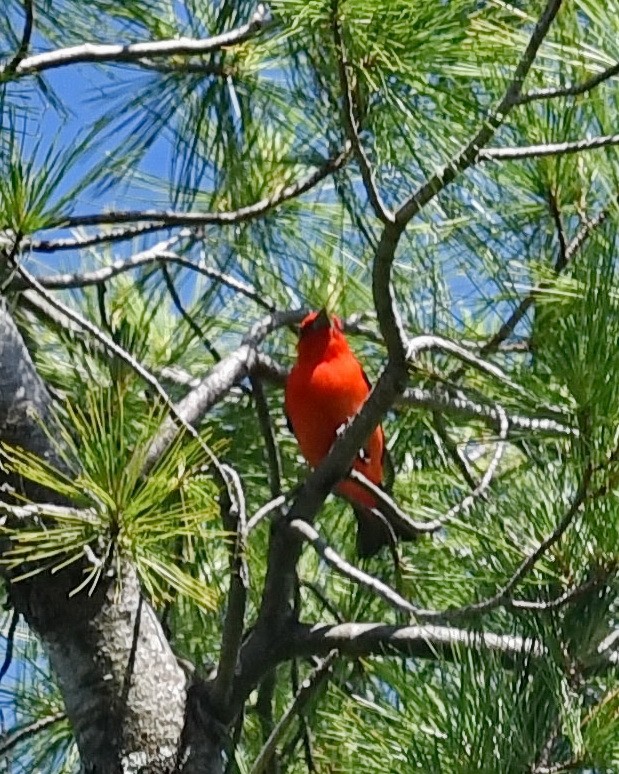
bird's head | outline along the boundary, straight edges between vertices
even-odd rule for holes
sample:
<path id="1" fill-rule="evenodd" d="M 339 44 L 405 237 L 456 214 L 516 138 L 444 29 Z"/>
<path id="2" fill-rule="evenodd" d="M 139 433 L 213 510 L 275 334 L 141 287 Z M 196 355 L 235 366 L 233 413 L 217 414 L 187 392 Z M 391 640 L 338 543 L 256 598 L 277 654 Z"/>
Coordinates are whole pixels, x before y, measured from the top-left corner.
<path id="1" fill-rule="evenodd" d="M 341 320 L 336 315 L 330 315 L 324 307 L 318 311 L 313 311 L 306 316 L 301 323 L 299 337 L 298 350 L 300 358 L 311 356 L 324 357 L 330 350 L 337 351 L 348 345 L 343 334 L 343 328 Z"/>

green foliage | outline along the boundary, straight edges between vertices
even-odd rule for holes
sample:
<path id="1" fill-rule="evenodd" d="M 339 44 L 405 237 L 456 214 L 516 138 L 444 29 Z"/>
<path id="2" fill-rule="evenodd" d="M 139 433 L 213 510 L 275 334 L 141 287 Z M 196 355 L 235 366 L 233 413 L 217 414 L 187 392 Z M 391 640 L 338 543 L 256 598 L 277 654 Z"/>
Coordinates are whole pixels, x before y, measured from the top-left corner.
<path id="1" fill-rule="evenodd" d="M 510 379 L 500 380 L 438 352 L 423 358 L 411 375 L 412 387 L 461 389 L 473 402 L 501 405 L 509 415 L 555 419 L 578 430 L 563 437 L 510 427 L 508 446 L 487 493 L 454 515 L 437 533 L 401 547 L 398 573 L 386 553 L 363 566 L 420 606 L 444 610 L 491 597 L 564 518 L 590 468 L 588 495 L 566 531 L 519 583 L 513 595 L 520 601 L 549 601 L 604 574 L 607 584 L 564 607 L 538 612 L 498 608 L 460 623 L 467 629 L 537 638 L 549 652 L 540 665 L 531 658 L 507 667 L 496 655 L 463 649 L 430 661 L 383 656 L 338 662 L 332 679 L 306 712 L 318 772 L 533 772 L 549 744 L 549 766 L 566 762 L 579 771 L 614 772 L 619 765 L 617 675 L 600 665 L 599 645 L 617 625 L 619 358 L 617 150 L 610 147 L 580 154 L 479 163 L 443 191 L 409 225 L 395 253 L 393 289 L 408 334 L 433 333 L 481 347 L 531 291 L 535 302 L 508 339 L 524 346 L 486 354 Z M 206 57 L 184 56 L 78 70 L 84 96 L 72 93 L 51 73 L 3 85 L 0 148 L 0 230 L 45 239 L 59 236 L 51 227 L 70 214 L 108 210 L 170 208 L 204 213 L 245 207 L 306 176 L 344 147 L 342 105 L 332 24 L 339 22 L 363 144 L 386 202 L 399 204 L 468 142 L 504 93 L 544 3 L 465 0 L 431 3 L 416 0 L 273 0 L 273 23 L 259 37 Z M 28 306 L 10 287 L 6 293 L 39 371 L 58 399 L 63 435 L 54 439 L 74 476 L 62 475 L 17 449 L 3 449 L 3 464 L 88 509 L 90 519 L 42 511 L 29 530 L 3 528 L 12 545 L 3 560 L 32 572 L 65 566 L 86 554 L 130 557 L 176 651 L 206 675 L 219 654 L 228 580 L 228 535 L 222 531 L 217 486 L 197 443 L 182 436 L 146 477 L 142 471 L 151 440 L 165 419 L 165 410 L 125 362 Z M 173 247 L 181 256 L 251 287 L 249 295 L 174 263 L 167 266 L 184 313 L 180 312 L 156 262 L 97 286 L 59 292 L 64 302 L 78 309 L 160 378 L 174 401 L 236 347 L 267 308 L 329 307 L 342 316 L 364 314 L 365 330 L 349 339 L 374 382 L 386 358 L 373 314 L 372 267 L 379 233 L 354 159 L 315 189 L 252 221 L 197 230 Z M 413 518 L 423 521 L 441 517 L 471 492 L 450 446 L 465 454 L 474 480 L 481 480 L 496 450 L 497 428 L 447 411 L 442 436 L 432 411 L 400 404 L 383 421 L 396 468 L 395 499 Z M 255 11 L 254 2 L 45 0 L 36 3 L 37 48 L 213 35 L 245 23 Z M 564 2 L 525 82 L 525 92 L 581 83 L 619 60 L 619 18 L 610 3 Z M 619 104 L 616 78 L 583 95 L 530 102 L 515 108 L 491 142 L 498 147 L 560 142 L 616 132 Z M 249 517 L 272 498 L 272 486 L 254 400 L 245 381 L 215 405 L 199 428 L 203 440 L 241 475 Z M 398 624 L 403 619 L 375 596 L 331 571 L 308 548 L 299 563 L 301 617 L 304 622 L 370 621 Z M 28 641 L 19 682 L 1 690 L 4 702 L 17 701 L 18 725 L 55 713 L 61 700 L 42 654 Z M 42 275 L 106 268 L 153 244 L 148 237 L 67 252 L 23 254 Z M 69 771 L 75 762 L 68 724 L 60 721 L 17 749 L 11 770 Z M 264 383 L 281 463 L 281 489 L 291 492 L 308 471 L 284 422 L 281 386 Z M 355 562 L 353 519 L 349 507 L 331 496 L 317 518 L 317 529 L 345 558 Z M 266 570 L 268 519 L 248 537 L 248 625 L 256 619 Z M 235 761 L 238 771 L 249 771 L 263 741 L 256 691 L 249 698 Z M 286 369 L 295 357 L 295 332 L 283 328 L 267 336 L 260 349 Z M 21 36 L 21 6 L 12 0 L 0 22 L 0 51 L 13 53 Z M 283 771 L 304 772 L 307 766 L 296 720 L 280 748 Z M 273 703 L 276 720 L 292 700 L 290 664 L 279 667 Z M 564 267 L 565 247 L 602 212 L 607 214 Z M 74 590 L 95 585 L 102 566 L 95 564 Z M 299 663 L 300 681 L 312 665 Z M 52 112 L 60 131 L 48 130 Z"/>

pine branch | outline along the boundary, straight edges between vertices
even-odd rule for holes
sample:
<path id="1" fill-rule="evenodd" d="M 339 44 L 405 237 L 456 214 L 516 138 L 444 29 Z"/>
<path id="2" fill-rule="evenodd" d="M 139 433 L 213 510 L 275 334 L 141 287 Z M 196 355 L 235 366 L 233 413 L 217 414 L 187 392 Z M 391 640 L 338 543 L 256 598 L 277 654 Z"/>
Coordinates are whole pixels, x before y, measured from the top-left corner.
<path id="1" fill-rule="evenodd" d="M 0 69 L 0 78 L 8 76 L 21 77 L 75 64 L 94 63 L 120 63 L 135 62 L 145 58 L 178 56 L 179 55 L 212 54 L 224 48 L 243 43 L 252 38 L 269 23 L 269 14 L 266 6 L 260 4 L 250 21 L 235 30 L 204 39 L 179 38 L 164 40 L 125 44 L 84 44 L 43 53 L 20 59 L 16 64 L 10 63 Z"/>
<path id="2" fill-rule="evenodd" d="M 211 699 L 216 708 L 225 707 L 229 702 L 238 665 L 239 654 L 244 630 L 244 621 L 249 581 L 249 571 L 246 559 L 247 525 L 244 493 L 239 476 L 229 465 L 223 465 L 223 471 L 229 481 L 228 491 L 232 488 L 235 494 L 233 501 L 227 496 L 222 504 L 222 512 L 224 527 L 232 536 L 229 557 L 230 583 L 226 613 L 221 638 L 220 658 L 215 679 L 212 686 Z"/>
<path id="3" fill-rule="evenodd" d="M 339 78 L 343 104 L 342 116 L 347 137 L 351 145 L 359 167 L 366 192 L 371 205 L 377 218 L 384 223 L 394 222 L 394 215 L 385 204 L 378 189 L 373 171 L 360 139 L 359 134 L 359 124 L 354 105 L 354 100 L 348 72 L 347 59 L 338 16 L 338 0 L 332 0 L 332 32 L 336 50 Z"/>
<path id="4" fill-rule="evenodd" d="M 25 18 L 21 41 L 19 46 L 12 60 L 4 67 L 0 66 L 0 83 L 4 80 L 15 75 L 24 62 L 28 52 L 32 35 L 34 23 L 34 5 L 33 0 L 23 0 L 24 12 Z"/>
<path id="5" fill-rule="evenodd" d="M 319 689 L 330 676 L 334 664 L 338 655 L 334 652 L 328 655 L 323 662 L 302 684 L 292 703 L 287 709 L 276 725 L 250 769 L 250 774 L 263 774 L 277 747 L 287 731 L 293 719 L 301 713 L 309 703 Z"/>
<path id="6" fill-rule="evenodd" d="M 530 158 L 539 158 L 549 156 L 558 156 L 577 153 L 587 150 L 591 150 L 619 145 L 619 134 L 615 134 L 559 143 L 551 143 L 536 145 L 507 148 L 488 148 L 479 152 L 479 161 L 488 161 L 523 160 Z"/>
<path id="7" fill-rule="evenodd" d="M 395 211 L 395 224 L 389 223 L 385 225 L 375 255 L 372 284 L 373 298 L 383 336 L 391 360 L 402 368 L 405 360 L 405 341 L 391 283 L 391 270 L 399 240 L 407 224 L 430 202 L 460 175 L 479 160 L 479 153 L 490 140 L 517 103 L 525 79 L 560 7 L 562 0 L 548 0 L 502 99 L 469 143 L 440 170 L 433 175 Z"/>
<path id="8" fill-rule="evenodd" d="M 601 84 L 619 74 L 619 63 L 618 63 L 593 76 L 579 84 L 553 89 L 551 88 L 523 94 L 517 100 L 518 105 L 528 104 L 534 101 L 553 99 L 562 97 L 577 96 L 588 93 Z"/>
<path id="9" fill-rule="evenodd" d="M 196 227 L 210 225 L 231 225 L 250 221 L 276 208 L 281 204 L 298 197 L 307 192 L 339 169 L 348 161 L 351 149 L 347 146 L 343 151 L 327 160 L 316 170 L 297 181 L 281 187 L 268 196 L 258 201 L 231 211 L 214 212 L 210 213 L 148 210 L 117 211 L 64 217 L 46 224 L 46 229 L 63 229 L 102 225 L 113 226 L 146 222 L 145 227 L 154 230 L 186 226 Z M 34 250 L 41 250 L 41 245 L 34 242 L 26 245 Z"/>
<path id="10" fill-rule="evenodd" d="M 461 658 L 462 651 L 490 652 L 500 656 L 507 667 L 513 667 L 519 659 L 531 656 L 536 659 L 543 659 L 547 657 L 546 649 L 541 641 L 509 634 L 501 634 L 433 625 L 400 626 L 365 622 L 350 622 L 339 624 L 296 624 L 290 649 L 300 656 L 321 655 L 335 649 L 343 656 L 362 657 L 373 655 L 385 656 L 399 654 L 409 657 L 433 660 L 441 659 L 454 660 Z"/>
<path id="11" fill-rule="evenodd" d="M 46 717 L 41 718 L 21 727 L 7 733 L 0 737 L 0 755 L 5 755 L 17 745 L 55 724 L 66 719 L 66 714 L 62 710 Z"/>

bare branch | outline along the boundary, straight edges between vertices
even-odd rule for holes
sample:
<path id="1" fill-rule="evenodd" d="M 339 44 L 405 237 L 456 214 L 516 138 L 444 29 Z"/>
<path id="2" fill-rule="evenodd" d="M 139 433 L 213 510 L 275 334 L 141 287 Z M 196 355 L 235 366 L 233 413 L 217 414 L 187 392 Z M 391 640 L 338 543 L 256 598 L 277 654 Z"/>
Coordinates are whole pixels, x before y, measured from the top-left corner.
<path id="1" fill-rule="evenodd" d="M 384 223 L 394 222 L 394 215 L 385 204 L 378 189 L 370 163 L 361 142 L 358 131 L 359 127 L 355 109 L 352 91 L 347 68 L 347 57 L 341 32 L 340 23 L 338 16 L 338 5 L 337 0 L 333 0 L 332 7 L 332 32 L 337 53 L 338 70 L 343 103 L 343 116 L 345 131 L 359 165 L 361 175 L 367 195 L 376 216 Z"/>
<path id="2" fill-rule="evenodd" d="M 247 529 L 249 534 L 260 522 L 274 511 L 280 509 L 282 505 L 284 505 L 286 501 L 286 496 L 280 494 L 279 496 L 271 500 L 259 509 L 251 518 L 248 522 Z"/>
<path id="3" fill-rule="evenodd" d="M 393 626 L 380 623 L 345 623 L 332 625 L 323 624 L 309 625 L 297 624 L 292 647 L 298 655 L 320 655 L 336 648 L 341 655 L 361 657 L 372 655 L 385 655 L 399 653 L 409 657 L 435 660 L 439 658 L 453 660 L 464 650 L 483 651 L 498 654 L 509 667 L 521 657 L 544 658 L 546 651 L 543 643 L 533 639 L 508 634 L 504 635 L 486 632 L 479 632 L 429 624 L 421 626 Z"/>
<path id="4" fill-rule="evenodd" d="M 149 223 L 122 229 L 100 232 L 96 234 L 73 238 L 62 238 L 46 240 L 24 240 L 23 247 L 34 252 L 51 253 L 69 250 L 81 249 L 107 243 L 127 241 L 139 237 L 161 230 L 160 224 Z"/>
<path id="5" fill-rule="evenodd" d="M 0 667 L 0 683 L 10 667 L 13 655 L 14 639 L 19 619 L 19 615 L 18 611 L 14 609 L 11 614 L 11 620 L 6 637 L 6 647 L 4 659 L 2 664 Z"/>
<path id="6" fill-rule="evenodd" d="M 250 285 L 214 268 L 207 266 L 203 260 L 195 262 L 168 249 L 182 238 L 190 235 L 189 230 L 184 230 L 173 238 L 162 241 L 152 247 L 138 253 L 128 259 L 115 261 L 109 265 L 89 272 L 63 274 L 37 277 L 42 287 L 52 290 L 74 289 L 100 285 L 121 274 L 158 263 L 162 265 L 169 264 L 178 265 L 208 277 L 247 297 L 261 307 L 272 312 L 276 311 L 275 304 Z M 17 275 L 10 283 L 8 291 L 19 291 L 28 287 L 27 283 Z"/>
<path id="7" fill-rule="evenodd" d="M 461 391 L 453 395 L 444 390 L 435 389 L 431 390 L 420 388 L 408 388 L 397 403 L 401 405 L 410 405 L 444 413 L 466 419 L 478 419 L 494 427 L 500 427 L 500 418 L 494 404 L 479 403 L 467 396 Z M 558 421 L 550 417 L 528 417 L 511 413 L 507 415 L 510 428 L 521 430 L 532 431 L 542 434 L 555 435 L 578 436 L 578 429 Z"/>
<path id="8" fill-rule="evenodd" d="M 146 222 L 148 228 L 154 230 L 184 226 L 231 225 L 250 221 L 284 203 L 305 193 L 345 164 L 351 154 L 348 145 L 342 152 L 328 160 L 317 169 L 302 179 L 281 187 L 268 196 L 252 204 L 230 211 L 206 213 L 196 212 L 162 211 L 153 210 L 149 211 L 116 211 L 65 217 L 46 225 L 46 229 L 59 228 L 71 228 L 101 225 L 118 225 L 128 223 Z M 35 243 L 29 245 L 34 250 L 42 249 Z"/>
<path id="9" fill-rule="evenodd" d="M 0 68 L 0 77 L 10 74 L 19 77 L 70 65 L 95 62 L 135 62 L 144 58 L 165 57 L 189 54 L 211 54 L 224 48 L 245 42 L 266 26 L 269 20 L 269 13 L 264 5 L 259 5 L 251 20 L 235 30 L 205 39 L 182 38 L 127 44 L 85 44 L 43 53 L 21 59 L 11 70 L 9 65 Z"/>
<path id="10" fill-rule="evenodd" d="M 278 743 L 282 740 L 290 725 L 291 721 L 303 711 L 320 688 L 329 677 L 337 657 L 337 652 L 331 652 L 323 662 L 302 684 L 292 703 L 283 714 L 264 745 L 250 770 L 250 774 L 263 774 L 276 749 Z"/>
<path id="11" fill-rule="evenodd" d="M 571 154 L 584 151 L 619 145 L 619 134 L 615 134 L 559 143 L 554 143 L 508 148 L 489 148 L 480 151 L 478 157 L 480 161 L 488 161 L 521 160 L 531 158 Z"/>
<path id="12" fill-rule="evenodd" d="M 0 67 L 0 83 L 5 77 L 14 75 L 25 59 L 29 49 L 33 29 L 34 17 L 34 13 L 33 0 L 23 0 L 25 18 L 21 41 L 17 51 L 11 61 L 3 67 Z"/>
<path id="13" fill-rule="evenodd" d="M 186 229 L 172 237 L 161 241 L 149 248 L 139 252 L 128 259 L 115 261 L 111 264 L 89 272 L 78 273 L 74 272 L 48 276 L 42 276 L 36 277 L 41 286 L 49 290 L 58 290 L 82 288 L 103 283 L 121 274 L 153 264 L 160 260 L 172 261 L 177 255 L 168 251 L 181 240 L 191 236 L 191 232 Z M 26 289 L 30 285 L 22 278 L 18 276 L 11 282 L 9 289 L 16 291 Z"/>
<path id="14" fill-rule="evenodd" d="M 429 612 L 412 604 L 387 584 L 371 575 L 360 570 L 342 558 L 334 549 L 330 547 L 313 527 L 305 521 L 297 519 L 290 522 L 289 527 L 311 545 L 323 561 L 343 576 L 368 589 L 387 602 L 391 607 L 406 614 L 420 617 Z"/>
<path id="15" fill-rule="evenodd" d="M 562 0 L 548 0 L 543 12 L 536 25 L 526 48 L 515 70 L 514 75 L 499 104 L 469 143 L 440 170 L 432 176 L 400 206 L 395 215 L 396 224 L 385 224 L 376 252 L 373 270 L 373 298 L 383 336 L 391 359 L 397 364 L 402 365 L 405 358 L 405 342 L 391 284 L 391 270 L 398 242 L 408 222 L 463 172 L 478 161 L 480 150 L 488 143 L 515 105 L 522 91 L 523 83 L 539 49 L 561 5 Z"/>
<path id="16" fill-rule="evenodd" d="M 619 74 L 619 63 L 618 63 L 593 76 L 579 84 L 553 89 L 549 88 L 535 92 L 526 93 L 519 96 L 516 104 L 521 105 L 527 104 L 534 101 L 551 99 L 569 96 L 577 96 L 591 91 L 599 85 Z"/>

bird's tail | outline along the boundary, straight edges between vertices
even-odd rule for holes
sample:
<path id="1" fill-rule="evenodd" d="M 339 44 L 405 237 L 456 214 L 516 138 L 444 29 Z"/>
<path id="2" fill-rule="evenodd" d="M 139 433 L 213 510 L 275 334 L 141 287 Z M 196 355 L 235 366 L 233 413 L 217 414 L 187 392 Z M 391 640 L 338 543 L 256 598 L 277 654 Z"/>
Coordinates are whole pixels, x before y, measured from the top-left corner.
<path id="1" fill-rule="evenodd" d="M 392 523 L 382 514 L 378 510 L 355 504 L 353 508 L 358 524 L 356 543 L 357 551 L 360 558 L 371 557 L 380 551 L 383 546 L 395 545 L 396 540 L 415 540 L 417 535 L 400 528 Z"/>

